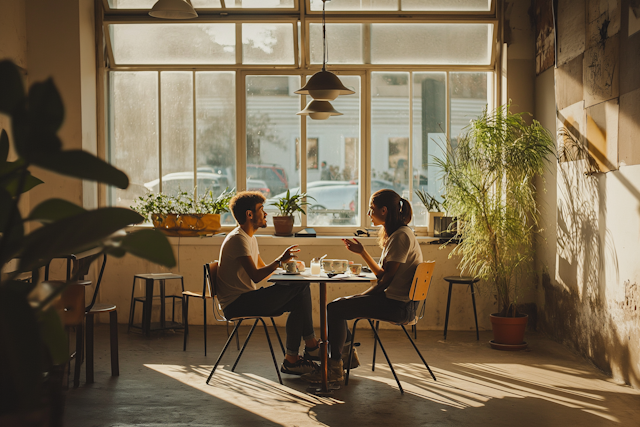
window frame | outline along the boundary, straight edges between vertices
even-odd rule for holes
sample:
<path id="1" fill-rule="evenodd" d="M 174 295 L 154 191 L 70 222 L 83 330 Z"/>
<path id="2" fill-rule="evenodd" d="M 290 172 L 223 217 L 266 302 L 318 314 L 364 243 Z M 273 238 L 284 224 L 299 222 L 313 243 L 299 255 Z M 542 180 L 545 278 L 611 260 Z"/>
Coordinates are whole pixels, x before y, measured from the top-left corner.
<path id="1" fill-rule="evenodd" d="M 296 1 L 293 9 L 259 9 L 269 13 L 256 16 L 257 9 L 198 9 L 202 14 L 194 20 L 165 21 L 146 16 L 147 10 L 119 9 L 109 10 L 107 0 L 103 0 L 105 14 L 102 20 L 98 19 L 97 34 L 102 37 L 105 48 L 98 56 L 104 58 L 100 72 L 104 86 L 103 99 L 106 112 L 110 112 L 109 97 L 109 72 L 114 71 L 156 71 L 160 77 L 161 71 L 188 71 L 193 73 L 194 88 L 197 71 L 235 71 L 236 129 L 236 180 L 238 191 L 246 188 L 246 76 L 251 75 L 299 75 L 302 81 L 321 69 L 322 64 L 310 64 L 309 33 L 309 24 L 322 22 L 321 12 L 310 11 L 310 0 L 300 0 L 300 5 L 305 4 L 305 10 L 300 10 Z M 338 75 L 349 75 L 360 76 L 360 166 L 358 174 L 360 184 L 358 205 L 360 226 L 313 226 L 320 235 L 349 235 L 356 229 L 370 226 L 367 216 L 368 196 L 371 191 L 371 82 L 372 72 L 394 72 L 403 71 L 409 73 L 409 158 L 412 158 L 414 139 L 413 86 L 414 72 L 446 72 L 446 136 L 449 141 L 451 129 L 450 72 L 488 72 L 487 99 L 490 109 L 497 104 L 501 93 L 500 68 L 502 55 L 501 30 L 494 0 L 489 12 L 463 12 L 447 13 L 424 11 L 399 12 L 379 11 L 353 11 L 327 12 L 329 23 L 493 23 L 493 35 L 489 65 L 366 64 L 327 64 L 327 69 Z M 161 24 L 174 23 L 236 23 L 236 64 L 194 64 L 160 65 L 134 64 L 120 65 L 115 63 L 109 33 L 109 25 L 127 23 Z M 259 23 L 293 23 L 294 65 L 242 64 L 242 23 Z M 302 116 L 300 122 L 300 170 L 300 188 L 305 189 L 307 185 L 307 117 Z M 111 125 L 108 120 L 108 114 L 104 113 L 104 130 L 103 155 L 109 155 L 109 132 Z M 300 109 L 304 108 L 308 100 L 306 96 L 300 96 Z M 102 192 L 101 205 L 108 205 L 107 192 Z M 307 226 L 307 215 L 302 215 L 301 224 L 303 228 Z M 194 158 L 194 182 L 197 182 L 197 164 Z M 273 227 L 269 227 L 262 233 L 273 234 Z M 409 182 L 409 190 L 413 195 L 413 178 Z M 234 226 L 223 226 L 222 231 L 229 231 Z M 194 149 L 197 153 L 196 135 L 194 131 Z M 217 15 L 206 15 L 210 11 Z M 221 15 L 222 10 L 229 12 Z"/>

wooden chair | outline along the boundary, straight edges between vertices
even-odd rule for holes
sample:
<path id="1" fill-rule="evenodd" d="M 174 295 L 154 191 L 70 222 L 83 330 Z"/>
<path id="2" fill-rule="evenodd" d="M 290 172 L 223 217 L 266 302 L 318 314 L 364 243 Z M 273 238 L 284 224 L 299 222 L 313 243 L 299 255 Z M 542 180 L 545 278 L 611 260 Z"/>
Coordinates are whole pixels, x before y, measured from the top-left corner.
<path id="1" fill-rule="evenodd" d="M 73 327 L 75 330 L 75 336 L 76 340 L 75 351 L 71 353 L 69 363 L 69 372 L 71 369 L 71 360 L 75 359 L 74 382 L 74 389 L 79 386 L 80 369 L 83 357 L 84 339 L 83 325 L 85 318 L 85 284 L 70 283 L 63 292 L 61 297 L 55 305 L 60 314 L 61 320 L 67 331 Z M 64 282 L 60 282 L 58 286 L 62 286 Z"/>
<path id="2" fill-rule="evenodd" d="M 429 261 L 419 264 L 414 275 L 409 294 L 411 301 L 424 301 L 427 295 L 435 266 L 435 261 Z M 356 327 L 359 320 L 365 319 L 369 322 L 375 338 L 374 345 L 379 344 L 383 352 L 389 366 L 402 394 L 404 393 L 403 389 L 386 351 L 383 346 L 377 331 L 377 326 L 381 319 L 371 318 L 357 318 L 354 323 L 352 333 L 352 343 L 355 342 Z M 414 319 L 402 323 L 388 322 L 396 325 L 401 326 L 404 332 L 434 380 L 436 380 L 436 378 L 405 327 L 406 326 L 414 325 L 419 319 L 419 315 L 416 315 Z M 348 383 L 350 368 L 347 368 L 345 379 L 345 385 L 349 384 Z M 375 346 L 372 365 L 372 371 L 375 371 Z M 350 348 L 349 360 L 351 360 L 353 349 L 353 344 Z M 373 325 L 376 320 L 377 325 Z"/>
<path id="3" fill-rule="evenodd" d="M 189 291 L 182 291 L 183 303 L 184 329 L 184 338 L 183 351 L 186 351 L 188 331 L 188 316 L 189 298 L 197 298 L 202 299 L 203 303 L 204 323 L 204 354 L 206 357 L 207 353 L 207 300 L 213 298 L 210 282 L 207 272 L 208 272 L 208 264 L 204 264 L 204 269 L 202 293 L 200 293 Z"/>
<path id="4" fill-rule="evenodd" d="M 283 384 L 280 373 L 271 342 L 269 333 L 263 317 L 259 316 L 244 316 L 240 317 L 226 318 L 218 303 L 214 300 L 214 317 L 218 320 L 228 322 L 234 322 L 235 326 L 232 333 L 228 338 L 206 382 L 208 385 L 218 365 L 234 336 L 238 334 L 238 329 L 244 320 L 255 320 L 248 335 L 244 342 L 231 370 L 233 373 L 259 321 L 262 323 L 269 346 L 273 361 L 280 384 Z M 211 285 L 212 298 L 215 298 L 217 294 L 216 285 L 217 277 L 218 261 L 203 265 L 205 268 L 205 280 L 208 280 Z M 273 317 L 269 317 L 276 332 L 283 355 L 285 355 L 285 350 Z"/>

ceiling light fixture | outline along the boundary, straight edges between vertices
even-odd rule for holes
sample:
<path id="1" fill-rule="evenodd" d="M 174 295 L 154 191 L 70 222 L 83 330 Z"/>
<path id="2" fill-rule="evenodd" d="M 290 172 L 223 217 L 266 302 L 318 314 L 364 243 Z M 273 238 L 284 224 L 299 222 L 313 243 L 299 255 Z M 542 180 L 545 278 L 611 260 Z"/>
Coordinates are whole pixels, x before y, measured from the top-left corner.
<path id="1" fill-rule="evenodd" d="M 313 100 L 297 115 L 308 115 L 313 119 L 320 120 L 324 120 L 333 115 L 343 115 L 331 107 L 329 102 L 335 99 L 340 95 L 345 95 L 354 94 L 355 92 L 345 87 L 337 76 L 333 73 L 326 70 L 326 65 L 328 53 L 326 43 L 325 5 L 327 0 L 322 0 L 323 4 L 322 23 L 323 51 L 323 62 L 322 71 L 313 75 L 303 87 L 294 93 L 304 95 L 309 95 Z"/>
<path id="2" fill-rule="evenodd" d="M 149 12 L 149 15 L 156 18 L 169 19 L 189 19 L 196 18 L 198 15 L 192 5 L 190 0 L 158 0 Z"/>

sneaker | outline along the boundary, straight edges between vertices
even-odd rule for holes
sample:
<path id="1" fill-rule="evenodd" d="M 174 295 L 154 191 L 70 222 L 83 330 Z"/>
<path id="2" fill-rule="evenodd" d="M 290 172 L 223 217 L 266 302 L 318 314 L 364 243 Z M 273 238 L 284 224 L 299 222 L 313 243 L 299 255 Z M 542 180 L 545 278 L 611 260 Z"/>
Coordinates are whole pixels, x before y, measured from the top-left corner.
<path id="1" fill-rule="evenodd" d="M 307 360 L 320 361 L 320 350 L 319 345 L 312 349 L 308 348 L 305 348 L 303 359 Z"/>
<path id="2" fill-rule="evenodd" d="M 344 371 L 343 364 L 342 360 L 335 361 L 329 358 L 328 375 L 328 382 L 340 382 L 344 381 Z M 321 368 L 319 365 L 313 372 L 302 375 L 302 379 L 314 384 L 321 383 L 322 381 L 322 373 Z"/>
<path id="3" fill-rule="evenodd" d="M 354 346 L 353 353 L 351 359 L 351 363 L 349 363 L 349 347 L 345 346 L 342 353 L 341 357 L 344 365 L 344 369 L 354 369 L 361 365 L 360 363 L 357 350 Z"/>
<path id="4" fill-rule="evenodd" d="M 300 375 L 313 372 L 317 366 L 314 362 L 300 358 L 296 363 L 292 363 L 285 359 L 282 364 L 280 370 L 282 373 L 294 375 Z"/>

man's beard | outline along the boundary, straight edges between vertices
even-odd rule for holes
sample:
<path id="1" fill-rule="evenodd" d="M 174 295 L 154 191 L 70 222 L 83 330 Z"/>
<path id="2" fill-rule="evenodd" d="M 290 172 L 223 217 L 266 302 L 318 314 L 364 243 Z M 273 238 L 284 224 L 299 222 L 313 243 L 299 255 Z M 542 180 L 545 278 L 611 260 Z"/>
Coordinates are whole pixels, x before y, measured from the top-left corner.
<path id="1" fill-rule="evenodd" d="M 267 226 L 266 221 L 265 221 L 260 225 L 259 225 L 261 220 L 259 219 L 261 218 L 254 218 L 252 222 L 252 225 L 254 229 L 257 228 L 266 228 Z"/>

